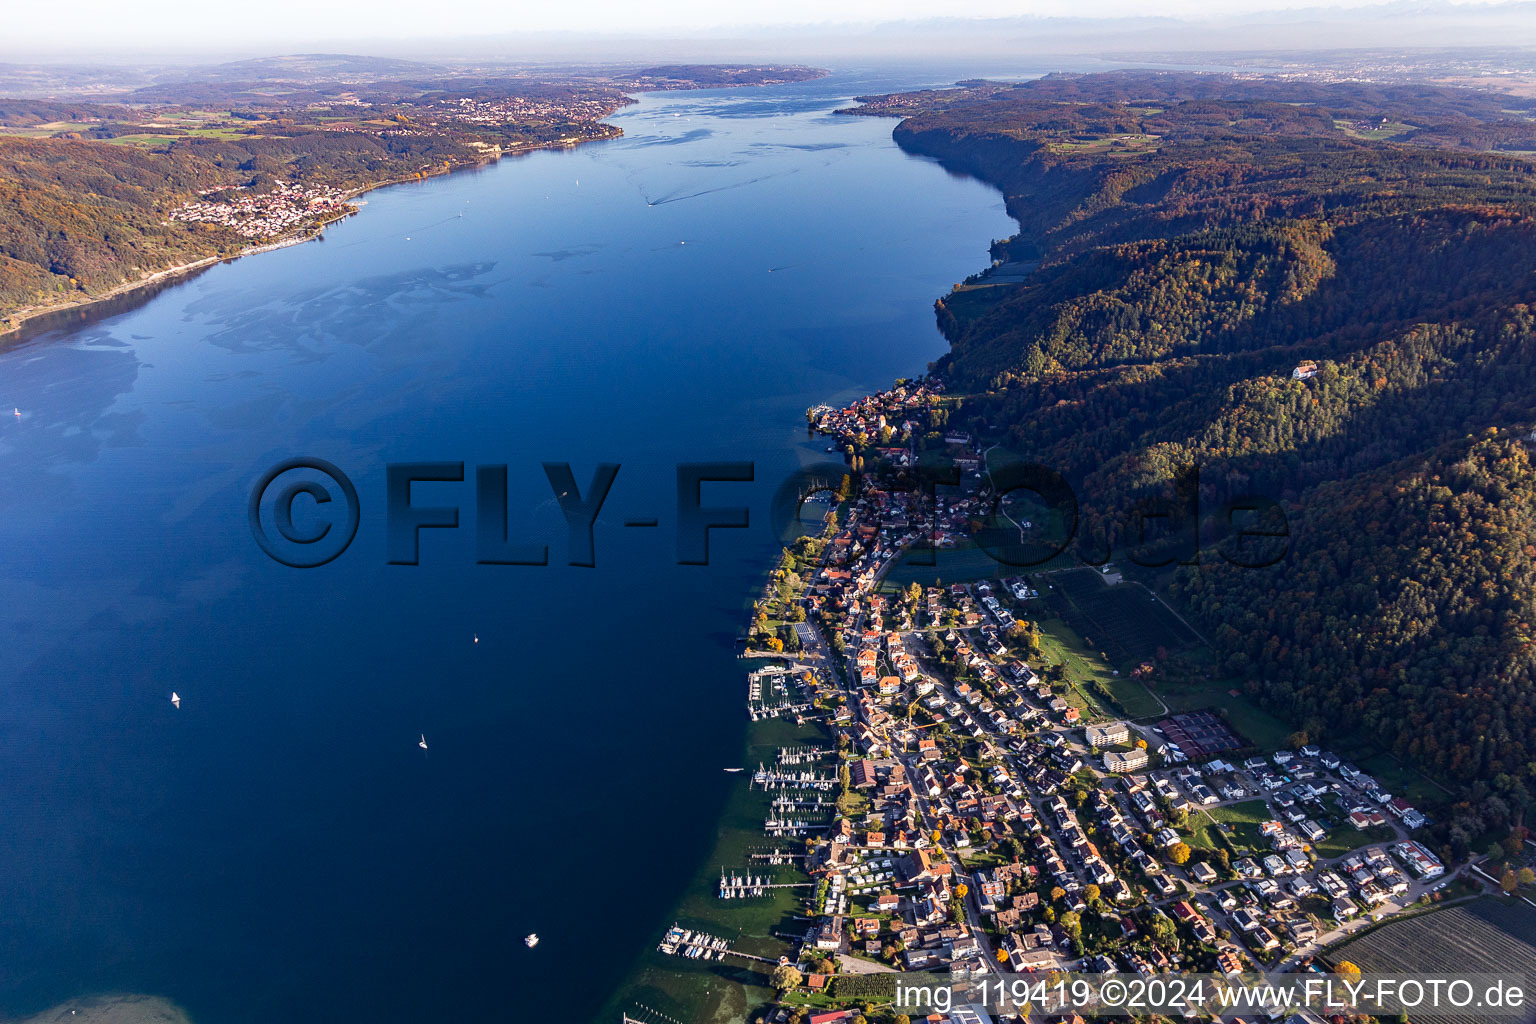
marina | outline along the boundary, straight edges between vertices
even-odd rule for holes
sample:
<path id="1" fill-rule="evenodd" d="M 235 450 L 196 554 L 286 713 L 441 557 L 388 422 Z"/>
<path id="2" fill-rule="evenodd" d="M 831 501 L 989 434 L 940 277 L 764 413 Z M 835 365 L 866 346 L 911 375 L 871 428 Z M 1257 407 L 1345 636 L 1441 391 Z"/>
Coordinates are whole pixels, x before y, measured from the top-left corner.
<path id="1" fill-rule="evenodd" d="M 744 876 L 733 873 L 727 876 L 722 868 L 718 895 L 720 899 L 736 899 L 767 896 L 775 889 L 805 888 L 814 886 L 813 882 L 775 882 L 768 876 Z"/>
<path id="2" fill-rule="evenodd" d="M 723 960 L 728 956 L 763 963 L 775 963 L 779 961 L 732 949 L 728 940 L 702 931 L 692 931 L 674 923 L 664 936 L 656 949 L 663 954 L 701 960 Z"/>

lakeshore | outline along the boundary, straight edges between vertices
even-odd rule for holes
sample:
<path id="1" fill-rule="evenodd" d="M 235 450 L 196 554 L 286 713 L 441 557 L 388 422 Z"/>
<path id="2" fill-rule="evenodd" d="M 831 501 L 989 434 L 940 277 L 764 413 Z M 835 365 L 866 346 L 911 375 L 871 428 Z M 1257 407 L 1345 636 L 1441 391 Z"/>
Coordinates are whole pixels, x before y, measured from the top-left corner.
<path id="1" fill-rule="evenodd" d="M 548 149 L 567 149 L 586 141 L 605 141 L 622 135 L 622 130 L 615 128 L 611 134 L 592 139 L 530 144 L 514 150 L 496 150 L 494 156 L 487 159 L 436 170 L 430 169 L 408 177 L 394 177 L 351 189 L 345 195 L 346 208 L 318 220 L 289 235 L 252 244 L 233 253 L 212 255 L 149 273 L 137 280 L 125 282 L 105 292 L 77 298 L 71 297 L 54 304 L 17 309 L 7 317 L 5 329 L 0 331 L 0 345 L 15 342 L 29 322 L 54 315 L 75 312 L 86 313 L 109 302 L 172 283 L 213 266 L 284 249 L 322 238 L 327 228 L 360 212 L 360 208 L 351 201 L 376 190 L 396 185 L 418 182 L 444 174 L 481 169 L 507 156 L 517 156 Z"/>
<path id="2" fill-rule="evenodd" d="M 944 980 L 1057 970 L 1159 972 L 1417 967 L 1413 953 L 1465 930 L 1491 956 L 1530 925 L 1519 891 L 1523 833 L 1465 854 L 1444 842 L 1448 796 L 1377 741 L 1280 720 L 1220 662 L 1166 575 L 1125 564 L 1007 566 L 991 552 L 1049 542 L 1035 505 L 992 502 L 1010 438 L 953 377 L 890 378 L 933 355 L 920 291 L 828 269 L 861 265 L 846 238 L 894 219 L 860 199 L 940 192 L 984 228 L 975 191 L 888 166 L 867 133 L 859 148 L 813 132 L 821 111 L 782 97 L 774 114 L 800 134 L 791 145 L 711 100 L 647 104 L 619 158 L 545 154 L 503 183 L 500 216 L 454 216 L 499 194 L 459 179 L 380 198 L 380 215 L 337 229 L 356 260 L 303 251 L 218 273 L 120 319 L 0 357 L 28 412 L 4 423 L 12 614 L 5 620 L 14 849 L 0 852 L 0 900 L 18 909 L 1 951 L 24 981 L 0 980 L 7 1007 L 39 1007 L 74 989 L 172 991 L 210 1020 L 375 1019 L 505 1011 L 487 979 L 516 978 L 528 1014 L 581 1021 L 627 967 L 632 980 L 600 1020 L 651 1023 L 901 1021 L 885 987 L 896 970 Z M 384 534 L 373 517 L 349 560 L 302 580 L 260 561 L 242 534 L 243 486 L 275 457 L 300 449 L 334 455 L 375 495 L 390 457 L 620 459 L 624 511 L 666 508 L 678 437 L 718 458 L 752 457 L 766 479 L 829 455 L 842 463 L 824 533 L 796 539 L 717 533 L 717 583 L 671 570 L 668 549 L 599 522 L 600 572 L 560 567 L 564 525 L 553 515 L 518 524 L 552 543 L 548 573 L 493 576 L 446 530 L 425 541 L 423 566 L 378 573 Z M 912 279 L 939 280 L 963 260 L 914 258 L 910 237 L 941 245 L 957 227 L 913 207 L 881 250 Z M 957 285 L 940 310 L 993 300 L 1037 265 L 1013 258 Z M 798 204 L 828 213 L 781 235 L 782 195 L 746 203 L 758 181 L 794 174 Z M 1277 377 L 1305 396 L 1337 369 L 1286 356 Z M 937 466 L 956 480 L 927 500 L 917 473 Z M 763 156 L 775 147 L 833 155 L 817 166 Z M 800 405 L 827 400 L 807 411 L 812 438 L 788 444 Z M 778 555 L 751 609 L 730 607 Z M 270 978 L 260 992 L 235 992 L 235 970 Z M 651 146 L 696 146 L 685 161 L 645 156 Z M 815 273 L 791 274 L 799 250 L 824 261 Z M 39 1020 L 117 1004 L 66 1003 Z M 182 1011 L 123 996 L 163 1020 Z M 833 161 L 873 159 L 839 178 Z M 657 907 L 687 881 L 681 907 Z"/>
<path id="3" fill-rule="evenodd" d="M 0 283 L 0 340 L 40 316 L 130 294 L 218 262 L 317 237 L 329 223 L 355 212 L 350 199 L 388 184 L 424 179 L 517 155 L 618 138 L 623 132 L 606 120 L 636 101 L 631 93 L 768 87 L 816 80 L 828 72 L 800 66 L 682 65 L 608 74 L 595 69 L 549 80 L 523 76 L 486 80 L 464 71 L 432 87 L 399 85 L 365 101 L 325 75 L 335 60 L 322 54 L 305 63 L 324 82 L 303 86 L 287 78 L 254 98 L 234 86 L 220 112 L 217 85 L 172 87 L 153 102 L 114 103 L 110 88 L 90 102 L 23 100 L 0 116 L 0 178 L 18 206 L 17 239 L 0 239 L 0 250 L 9 261 Z M 70 231 L 56 235 L 48 222 L 28 223 L 33 208 L 72 210 Z M 62 163 L 70 173 L 52 173 Z"/>
<path id="4" fill-rule="evenodd" d="M 74 311 L 84 313 L 109 302 L 172 283 L 215 265 L 285 248 L 319 237 L 324 228 L 318 228 L 300 235 L 252 246 L 233 254 L 210 256 L 151 273 L 136 281 L 126 282 L 104 293 L 61 302 L 57 304 L 19 309 L 8 318 L 6 330 L 0 332 L 0 344 L 14 342 L 29 322 L 42 318 Z"/>
<path id="5" fill-rule="evenodd" d="M 917 551 L 972 545 L 1005 522 L 1024 535 L 1037 527 L 989 511 L 990 443 L 943 425 L 953 404 L 939 380 L 904 381 L 838 409 L 820 405 L 806 414 L 815 431 L 846 453 L 847 470 L 821 529 L 785 547 L 749 616 L 747 713 L 750 723 L 742 768 L 711 850 L 653 955 L 644 956 L 603 1019 L 710 1024 L 897 1021 L 892 971 L 923 972 L 958 981 L 1018 972 L 1212 972 L 1330 970 L 1343 959 L 1331 949 L 1383 926 L 1486 897 L 1492 877 L 1475 865 L 1448 865 L 1418 837 L 1432 820 L 1403 795 L 1415 780 L 1398 772 L 1386 781 L 1252 711 L 1234 719 L 1217 693 L 1178 696 L 1188 666 L 1205 660 L 1205 640 L 1140 582 L 1115 565 L 976 570 L 963 582 L 888 577 Z M 940 490 L 931 504 L 904 482 L 916 465 L 951 464 L 960 486 Z M 1107 652 L 1088 647 L 1081 633 L 1089 627 Z M 936 1012 L 928 1021 L 971 1020 Z"/>
<path id="6" fill-rule="evenodd" d="M 592 1021 L 637 956 L 654 957 L 679 895 L 702 868 L 713 904 L 722 864 L 703 862 L 740 774 L 800 740 L 767 743 L 749 760 L 740 647 L 743 595 L 759 589 L 779 542 L 760 525 L 713 535 L 710 567 L 675 567 L 672 530 L 632 531 L 605 517 L 595 528 L 597 568 L 568 568 L 565 525 L 538 464 L 567 459 L 584 485 L 593 461 L 623 464 L 609 502 L 615 516 L 671 515 L 677 461 L 753 459 L 759 483 L 722 486 L 724 503 L 765 507 L 774 483 L 822 451 L 794 427 L 806 405 L 828 394 L 858 394 L 941 353 L 926 295 L 969 271 L 1008 222 L 992 192 L 898 151 L 886 125 L 827 116 L 868 84 L 844 79 L 753 90 L 644 94 L 612 119 L 626 134 L 605 146 L 544 151 L 368 196 L 367 215 L 333 225 L 323 242 L 207 269 L 82 328 L 46 328 L 0 352 L 6 401 L 24 414 L 0 423 L 0 456 L 8 476 L 0 580 L 16 598 L 1 621 L 5 716 L 18 730 L 4 757 L 12 841 L 0 855 L 0 896 L 11 909 L 0 1012 L 23 1017 L 84 992 L 162 992 L 198 1021 L 370 1021 L 502 1013 L 509 978 L 529 1015 Z M 466 514 L 462 529 L 425 534 L 421 566 L 383 568 L 385 463 L 423 456 L 506 463 L 517 530 L 551 548 L 546 568 L 476 566 L 470 489 L 444 485 Z M 365 510 L 354 548 L 317 573 L 286 571 L 254 547 L 245 515 L 252 483 L 275 459 L 308 452 L 330 459 L 355 481 Z M 627 908 L 598 918 L 572 905 L 595 891 Z M 890 219 L 889 195 L 925 195 L 933 205 Z M 827 210 L 810 224 L 783 215 L 785 201 Z M 855 273 L 866 245 L 883 252 L 881 274 Z M 761 832 L 765 809 L 743 814 Z"/>

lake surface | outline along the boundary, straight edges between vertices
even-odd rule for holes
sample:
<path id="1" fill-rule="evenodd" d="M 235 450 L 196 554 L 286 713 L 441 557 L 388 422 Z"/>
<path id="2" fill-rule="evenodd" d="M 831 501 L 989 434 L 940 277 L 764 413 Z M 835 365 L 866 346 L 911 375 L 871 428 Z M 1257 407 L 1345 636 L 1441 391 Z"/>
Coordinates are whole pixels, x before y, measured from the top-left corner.
<path id="1" fill-rule="evenodd" d="M 892 120 L 833 116 L 856 93 L 950 82 L 964 73 L 887 71 L 765 89 L 647 95 L 615 117 L 625 137 L 371 193 L 362 212 L 310 243 L 221 265 L 109 319 L 40 333 L 0 356 L 0 1016 L 31 1012 L 77 995 L 120 990 L 166 995 L 206 1022 L 504 1019 L 587 1020 L 659 930 L 704 853 L 743 741 L 745 684 L 734 641 L 778 542 L 767 524 L 770 495 L 793 468 L 826 457 L 803 429 L 806 406 L 856 396 L 923 369 L 945 347 L 933 324 L 932 300 L 987 262 L 987 243 L 1014 230 L 995 191 L 898 151 Z M 247 523 L 248 496 L 267 468 L 293 455 L 326 458 L 356 482 L 362 521 L 350 549 L 319 569 L 290 569 L 261 553 Z M 413 461 L 465 462 L 466 482 L 416 484 L 415 505 L 457 505 L 461 527 L 421 531 L 419 566 L 386 565 L 385 465 Z M 704 485 L 704 504 L 750 507 L 752 527 L 711 533 L 709 566 L 676 565 L 677 462 L 752 460 L 755 482 Z M 549 544 L 548 567 L 476 565 L 475 465 L 508 464 L 508 535 Z M 595 529 L 595 568 L 567 566 L 566 529 L 540 463 L 568 461 L 584 494 L 598 462 L 622 465 Z M 317 529 L 324 509 L 301 497 L 296 528 Z"/>

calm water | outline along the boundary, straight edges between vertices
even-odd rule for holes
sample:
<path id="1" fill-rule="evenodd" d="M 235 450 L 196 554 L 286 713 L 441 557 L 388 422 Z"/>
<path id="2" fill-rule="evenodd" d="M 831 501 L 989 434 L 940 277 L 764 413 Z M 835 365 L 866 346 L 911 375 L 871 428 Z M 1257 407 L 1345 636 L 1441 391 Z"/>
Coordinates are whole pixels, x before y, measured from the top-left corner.
<path id="1" fill-rule="evenodd" d="M 371 194 L 364 212 L 312 243 L 218 267 L 110 320 L 41 335 L 0 353 L 0 1014 L 29 1012 L 79 994 L 118 990 L 164 994 L 207 1022 L 505 1020 L 513 1006 L 559 1021 L 586 1019 L 657 931 L 702 854 L 742 739 L 744 686 L 733 640 L 776 542 L 766 524 L 769 496 L 788 470 L 823 454 L 803 433 L 804 407 L 884 386 L 941 354 L 930 305 L 952 282 L 985 265 L 987 241 L 1012 231 L 996 192 L 896 150 L 889 120 L 832 116 L 855 93 L 951 79 L 844 75 L 790 88 L 648 96 L 616 117 L 626 137 Z M 317 455 L 346 470 L 361 492 L 362 524 L 350 549 L 322 569 L 289 570 L 259 552 L 245 521 L 252 483 L 279 459 Z M 385 566 L 384 464 L 418 460 L 465 461 L 471 481 L 417 485 L 415 504 L 460 506 L 461 529 L 425 531 L 419 567 Z M 706 485 L 705 504 L 750 506 L 753 527 L 713 533 L 710 567 L 675 565 L 675 463 L 716 459 L 755 460 L 756 483 Z M 473 465 L 509 463 L 510 530 L 549 541 L 551 566 L 476 566 Z M 597 462 L 623 465 L 596 528 L 596 568 L 567 567 L 565 529 L 539 464 L 568 460 L 583 491 Z M 657 517 L 659 529 L 625 529 L 625 518 Z"/>

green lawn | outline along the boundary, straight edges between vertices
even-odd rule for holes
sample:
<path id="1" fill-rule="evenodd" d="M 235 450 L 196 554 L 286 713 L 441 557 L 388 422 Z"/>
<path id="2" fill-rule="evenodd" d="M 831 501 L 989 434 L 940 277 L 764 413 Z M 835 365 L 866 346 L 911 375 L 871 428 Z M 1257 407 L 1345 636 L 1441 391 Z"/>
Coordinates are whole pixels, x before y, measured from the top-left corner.
<path id="1" fill-rule="evenodd" d="M 958 851 L 963 867 L 968 870 L 996 866 L 1002 864 L 1007 860 L 1002 853 L 996 850 L 983 850 L 965 849 Z"/>
<path id="2" fill-rule="evenodd" d="M 1266 800 L 1256 799 L 1236 804 L 1192 811 L 1189 819 L 1190 845 L 1211 849 L 1217 848 L 1216 832 L 1219 826 L 1226 826 L 1225 834 L 1230 845 L 1239 850 L 1261 851 L 1269 848 L 1260 831 L 1260 825 L 1272 818 Z"/>
<path id="3" fill-rule="evenodd" d="M 870 799 L 856 790 L 851 790 L 845 795 L 839 796 L 836 802 L 837 810 L 853 822 L 859 822 L 868 812 L 870 805 Z"/>
<path id="4" fill-rule="evenodd" d="M 1190 847 L 1212 850 L 1219 849 L 1216 826 L 1201 812 L 1193 812 L 1190 818 L 1185 841 Z"/>
<path id="5" fill-rule="evenodd" d="M 1141 718 L 1157 716 L 1161 713 L 1161 704 L 1141 684 L 1124 675 L 1116 676 L 1111 666 L 1060 618 L 1053 617 L 1039 620 L 1045 664 L 1060 663 L 1065 666 L 1072 688 L 1066 696 L 1068 701 L 1085 713 L 1099 716 Z M 1106 705 L 1095 686 L 1095 682 L 1107 691 L 1114 706 Z"/>
<path id="6" fill-rule="evenodd" d="M 903 555 L 882 580 L 882 590 L 888 593 L 916 582 L 924 586 L 933 586 L 940 581 L 946 586 L 953 583 L 966 583 L 995 578 L 1001 575 L 1012 575 L 1013 571 L 1002 565 L 982 548 L 968 544 L 950 548 L 941 548 L 936 551 L 909 552 Z M 933 565 L 917 564 L 931 559 Z"/>
<path id="7" fill-rule="evenodd" d="M 1330 831 L 1326 838 L 1313 846 L 1319 859 L 1329 859 L 1339 857 L 1352 851 L 1368 845 L 1390 841 L 1394 834 L 1390 828 L 1367 830 L 1360 830 L 1349 824 L 1345 824 Z"/>

